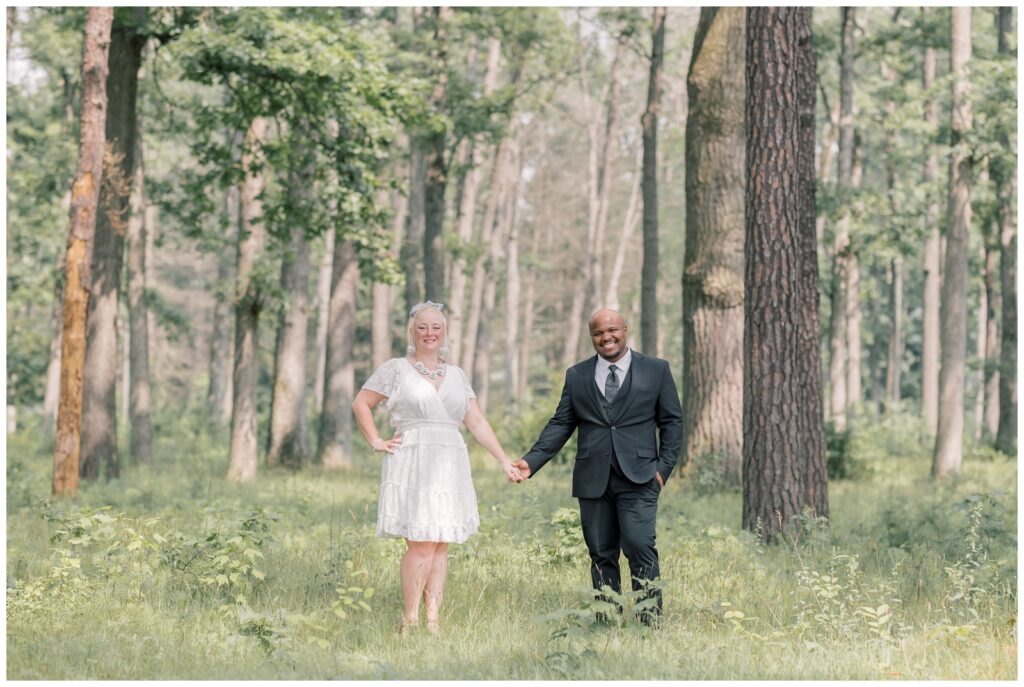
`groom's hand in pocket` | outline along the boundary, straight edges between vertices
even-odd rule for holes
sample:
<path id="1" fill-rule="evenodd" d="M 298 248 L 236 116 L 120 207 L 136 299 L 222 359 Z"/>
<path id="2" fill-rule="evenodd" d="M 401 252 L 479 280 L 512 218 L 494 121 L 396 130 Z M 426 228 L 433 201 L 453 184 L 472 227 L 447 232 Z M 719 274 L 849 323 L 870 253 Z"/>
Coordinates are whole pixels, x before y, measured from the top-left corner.
<path id="1" fill-rule="evenodd" d="M 520 459 L 520 460 L 513 462 L 513 466 L 517 468 L 520 472 L 524 478 L 529 478 L 531 474 L 531 470 L 528 464 L 524 459 Z"/>

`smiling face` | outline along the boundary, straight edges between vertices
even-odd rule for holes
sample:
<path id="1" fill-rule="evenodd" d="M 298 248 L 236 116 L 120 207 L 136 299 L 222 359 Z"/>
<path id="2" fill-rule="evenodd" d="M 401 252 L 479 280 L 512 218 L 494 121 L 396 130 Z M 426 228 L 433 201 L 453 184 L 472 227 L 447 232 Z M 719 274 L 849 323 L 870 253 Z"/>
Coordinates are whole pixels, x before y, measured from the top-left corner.
<path id="1" fill-rule="evenodd" d="M 603 358 L 613 363 L 619 360 L 627 351 L 626 342 L 628 329 L 622 316 L 616 311 L 604 309 L 594 314 L 589 323 L 590 333 L 595 351 Z"/>
<path id="2" fill-rule="evenodd" d="M 441 347 L 445 343 L 446 331 L 446 323 L 443 314 L 435 308 L 424 308 L 416 314 L 411 324 L 410 333 L 417 355 L 437 356 Z"/>

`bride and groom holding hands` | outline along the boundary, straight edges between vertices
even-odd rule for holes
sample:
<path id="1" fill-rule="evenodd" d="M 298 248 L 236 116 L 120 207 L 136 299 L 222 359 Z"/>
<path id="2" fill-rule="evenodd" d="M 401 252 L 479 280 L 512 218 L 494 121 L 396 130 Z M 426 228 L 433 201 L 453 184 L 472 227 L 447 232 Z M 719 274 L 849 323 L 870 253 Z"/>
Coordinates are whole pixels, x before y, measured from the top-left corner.
<path id="1" fill-rule="evenodd" d="M 589 321 L 589 331 L 596 355 L 568 368 L 558 407 L 534 444 L 522 459 L 510 461 L 481 411 L 464 370 L 446 362 L 446 322 L 442 305 L 428 301 L 412 308 L 408 325 L 409 344 L 406 356 L 389 360 L 373 372 L 353 401 L 353 410 L 361 431 L 374 450 L 383 454 L 376 534 L 405 538 L 408 547 L 399 566 L 404 610 L 398 630 L 403 633 L 418 624 L 421 601 L 425 611 L 427 630 L 437 633 L 447 567 L 447 544 L 465 542 L 480 526 L 466 445 L 458 429 L 463 423 L 476 440 L 499 461 L 509 481 L 520 482 L 535 475 L 560 450 L 576 430 L 578 434 L 571 493 L 579 502 L 582 529 L 590 557 L 593 586 L 621 592 L 620 551 L 628 558 L 633 590 L 642 589 L 660 576 L 655 529 L 658 497 L 677 461 L 682 435 L 682 415 L 676 388 L 666 361 L 631 350 L 627 345 L 628 327 L 620 313 L 607 309 L 598 310 Z M 654 627 L 659 623 L 662 601 L 659 588 L 645 587 L 653 603 L 645 604 L 639 620 Z M 390 440 L 380 437 L 371 410 L 384 402 L 394 433 Z"/>

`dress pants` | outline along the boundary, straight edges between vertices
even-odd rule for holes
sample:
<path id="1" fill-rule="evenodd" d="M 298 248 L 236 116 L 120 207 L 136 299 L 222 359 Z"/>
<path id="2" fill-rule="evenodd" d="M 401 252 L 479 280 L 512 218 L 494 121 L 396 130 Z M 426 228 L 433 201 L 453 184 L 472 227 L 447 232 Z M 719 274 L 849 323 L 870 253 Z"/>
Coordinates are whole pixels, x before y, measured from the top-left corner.
<path id="1" fill-rule="evenodd" d="M 619 561 L 620 549 L 628 559 L 633 591 L 641 589 L 643 580 L 657 580 L 660 575 L 656 542 L 656 519 L 658 499 L 661 488 L 656 477 L 644 484 L 637 484 L 625 478 L 618 470 L 612 469 L 605 492 L 600 498 L 579 498 L 582 529 L 592 562 L 591 570 L 593 586 L 597 589 L 606 584 L 616 592 L 621 594 L 621 583 Z M 653 596 L 656 600 L 656 606 L 641 615 L 641 620 L 648 623 L 656 619 L 662 608 L 661 590 L 654 590 L 646 598 Z"/>

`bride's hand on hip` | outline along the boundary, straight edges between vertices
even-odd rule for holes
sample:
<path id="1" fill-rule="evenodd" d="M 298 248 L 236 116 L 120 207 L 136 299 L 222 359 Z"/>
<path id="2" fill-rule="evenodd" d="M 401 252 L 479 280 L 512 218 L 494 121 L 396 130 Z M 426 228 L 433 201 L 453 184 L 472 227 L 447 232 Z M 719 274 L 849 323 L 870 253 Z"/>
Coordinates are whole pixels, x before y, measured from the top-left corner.
<path id="1" fill-rule="evenodd" d="M 374 452 L 382 452 L 392 454 L 396 452 L 401 445 L 401 435 L 399 434 L 390 439 L 385 441 L 379 437 L 372 445 Z"/>

